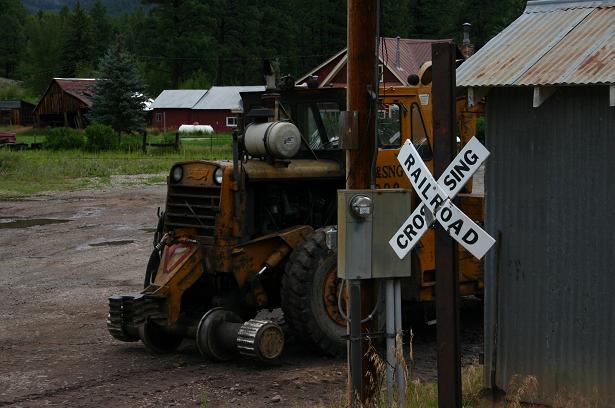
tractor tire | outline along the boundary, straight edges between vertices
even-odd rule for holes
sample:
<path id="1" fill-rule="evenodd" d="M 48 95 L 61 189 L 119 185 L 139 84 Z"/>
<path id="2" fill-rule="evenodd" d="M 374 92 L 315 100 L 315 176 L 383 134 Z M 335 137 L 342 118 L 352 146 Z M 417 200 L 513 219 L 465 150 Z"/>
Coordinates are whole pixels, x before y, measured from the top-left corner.
<path id="1" fill-rule="evenodd" d="M 328 249 L 325 242 L 325 228 L 317 230 L 306 238 L 291 254 L 282 278 L 281 293 L 281 304 L 285 320 L 298 338 L 325 354 L 331 356 L 340 356 L 346 352 L 346 342 L 343 337 L 346 333 L 346 323 L 339 313 L 337 302 L 337 294 L 341 280 L 337 279 L 337 255 L 336 251 Z"/>
<path id="2" fill-rule="evenodd" d="M 149 351 L 155 354 L 167 354 L 176 351 L 183 341 L 183 336 L 172 333 L 169 333 L 157 324 L 150 321 L 148 321 L 139 327 L 139 337 L 142 342 Z"/>

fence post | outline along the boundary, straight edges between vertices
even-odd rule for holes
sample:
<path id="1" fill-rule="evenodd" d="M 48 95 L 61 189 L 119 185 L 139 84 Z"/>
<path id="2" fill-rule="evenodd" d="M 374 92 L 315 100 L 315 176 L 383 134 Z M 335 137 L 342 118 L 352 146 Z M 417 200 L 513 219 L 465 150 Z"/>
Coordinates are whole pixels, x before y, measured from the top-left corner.
<path id="1" fill-rule="evenodd" d="M 176 132 L 175 139 L 175 150 L 178 151 L 179 151 L 179 132 Z"/>
<path id="2" fill-rule="evenodd" d="M 143 138 L 142 147 L 143 153 L 146 153 L 147 149 L 147 130 L 143 130 Z"/>

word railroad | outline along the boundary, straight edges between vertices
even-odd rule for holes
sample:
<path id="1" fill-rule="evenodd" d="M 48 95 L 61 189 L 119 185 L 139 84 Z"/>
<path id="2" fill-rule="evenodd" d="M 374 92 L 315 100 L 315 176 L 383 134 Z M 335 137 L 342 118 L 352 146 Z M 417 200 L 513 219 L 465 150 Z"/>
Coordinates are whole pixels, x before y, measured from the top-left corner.
<path id="1" fill-rule="evenodd" d="M 404 258 L 417 243 L 430 226 L 437 220 L 448 233 L 478 259 L 482 258 L 496 241 L 475 223 L 451 202 L 461 189 L 490 154 L 487 150 L 474 136 L 451 163 L 437 181 L 433 177 L 412 143 L 408 139 L 398 154 L 398 160 L 422 202 L 404 223 L 391 239 L 389 243 L 401 260 Z"/>

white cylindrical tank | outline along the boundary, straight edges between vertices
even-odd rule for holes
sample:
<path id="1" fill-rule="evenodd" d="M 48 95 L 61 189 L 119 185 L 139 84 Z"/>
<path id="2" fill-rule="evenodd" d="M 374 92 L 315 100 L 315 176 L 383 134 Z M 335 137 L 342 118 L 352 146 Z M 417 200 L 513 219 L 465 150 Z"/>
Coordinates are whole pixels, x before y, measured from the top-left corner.
<path id="1" fill-rule="evenodd" d="M 270 156 L 281 159 L 288 159 L 294 157 L 300 149 L 301 143 L 301 135 L 299 129 L 293 124 L 289 122 L 281 122 L 269 122 L 249 125 L 245 131 L 244 136 L 244 142 L 246 149 L 251 156 L 258 157 L 263 157 Z"/>
<path id="2" fill-rule="evenodd" d="M 207 133 L 209 134 L 214 132 L 214 130 L 212 126 L 208 125 L 192 125 L 184 124 L 179 127 L 178 131 L 181 133 L 194 133 L 196 132 Z"/>

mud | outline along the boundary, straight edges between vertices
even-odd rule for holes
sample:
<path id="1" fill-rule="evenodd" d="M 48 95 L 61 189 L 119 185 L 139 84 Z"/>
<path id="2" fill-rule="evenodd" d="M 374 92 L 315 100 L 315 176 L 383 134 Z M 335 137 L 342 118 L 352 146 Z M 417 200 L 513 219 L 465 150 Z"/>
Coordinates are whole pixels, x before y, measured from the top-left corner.
<path id="1" fill-rule="evenodd" d="M 0 229 L 12 229 L 27 228 L 35 226 L 54 224 L 63 223 L 69 222 L 71 220 L 52 219 L 44 218 L 35 218 L 23 219 L 4 217 L 0 217 Z"/>
<path id="2" fill-rule="evenodd" d="M 98 406 L 165 407 L 169 406 L 210 407 L 326 406 L 343 398 L 346 378 L 346 361 L 320 357 L 291 341 L 279 363 L 268 367 L 244 361 L 216 364 L 203 360 L 192 342 L 186 341 L 175 355 L 153 356 L 139 343 L 121 343 L 110 337 L 106 329 L 107 298 L 113 294 L 138 291 L 142 283 L 144 270 L 152 245 L 152 232 L 156 225 L 156 208 L 164 204 L 164 185 L 152 185 L 40 195 L 21 201 L 0 201 L 0 216 L 12 220 L 70 220 L 63 223 L 46 223 L 17 228 L 0 228 L 0 406 L 21 407 L 57 406 L 68 407 Z M 413 351 L 415 360 L 413 375 L 424 380 L 435 379 L 435 327 L 414 327 Z M 476 361 L 482 346 L 480 304 L 471 301 L 462 328 L 464 365 Z"/>

